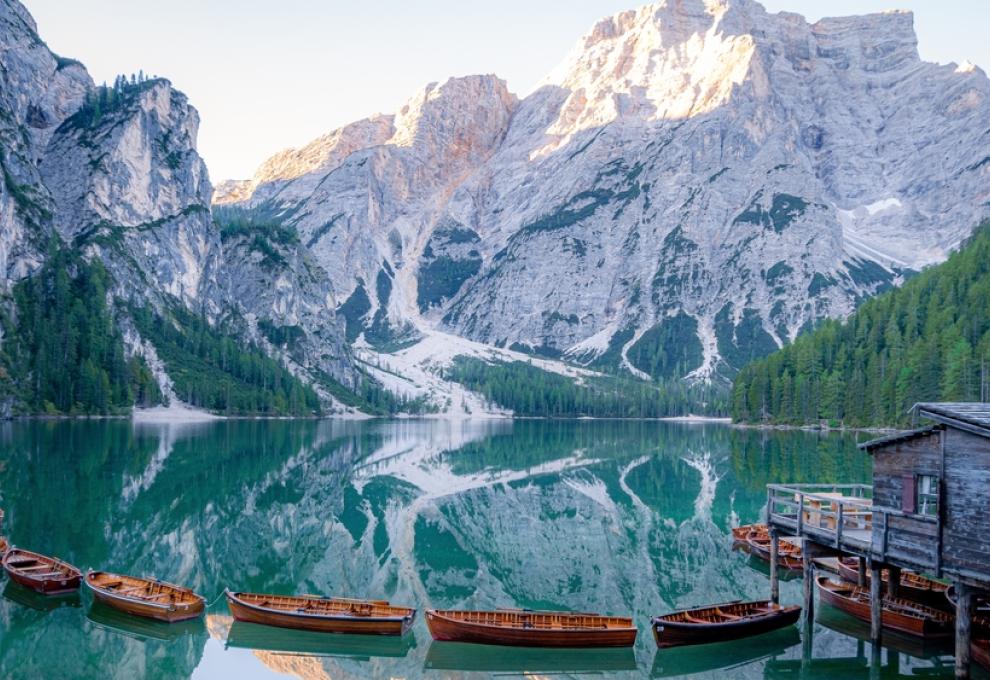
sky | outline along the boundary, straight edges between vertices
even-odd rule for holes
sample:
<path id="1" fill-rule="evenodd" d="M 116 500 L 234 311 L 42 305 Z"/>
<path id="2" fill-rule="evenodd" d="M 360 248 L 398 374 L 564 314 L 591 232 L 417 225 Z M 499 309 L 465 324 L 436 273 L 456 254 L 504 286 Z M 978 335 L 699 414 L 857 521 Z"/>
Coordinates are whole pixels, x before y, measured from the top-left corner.
<path id="1" fill-rule="evenodd" d="M 263 160 L 283 148 L 299 146 L 322 134 L 375 113 L 392 113 L 427 83 L 475 73 L 493 73 L 506 80 L 511 91 L 524 96 L 565 57 L 575 43 L 598 19 L 643 3 L 634 0 L 284 0 L 22 0 L 37 20 L 40 34 L 56 54 L 81 60 L 97 82 L 112 82 L 117 73 L 143 72 L 163 76 L 188 95 L 201 116 L 199 147 L 214 180 L 249 178 Z M 990 2 L 980 0 L 764 0 L 769 11 L 794 11 L 813 19 L 897 8 L 914 10 L 922 58 L 943 63 L 969 61 L 990 69 L 990 44 L 985 35 L 990 22 Z"/>

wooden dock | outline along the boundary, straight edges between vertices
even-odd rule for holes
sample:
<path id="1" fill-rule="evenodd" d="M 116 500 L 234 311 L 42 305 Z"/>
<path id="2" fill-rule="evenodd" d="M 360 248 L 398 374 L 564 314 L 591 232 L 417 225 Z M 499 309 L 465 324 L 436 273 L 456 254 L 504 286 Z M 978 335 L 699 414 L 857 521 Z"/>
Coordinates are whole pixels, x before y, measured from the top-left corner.
<path id="1" fill-rule="evenodd" d="M 958 596 L 956 619 L 956 677 L 969 678 L 974 598 L 990 596 L 990 506 L 987 502 L 990 479 L 990 404 L 917 404 L 914 409 L 916 416 L 935 422 L 930 426 L 865 442 L 859 447 L 874 456 L 873 484 L 772 484 L 767 486 L 767 518 L 771 540 L 771 598 L 778 598 L 779 584 L 776 561 L 780 540 L 802 541 L 805 610 L 811 621 L 814 604 L 814 569 L 834 570 L 834 559 L 848 555 L 859 557 L 858 585 L 869 585 L 871 598 L 871 638 L 877 646 L 881 641 L 881 599 L 885 596 L 881 573 L 890 570 L 886 596 L 897 597 L 902 569 L 951 581 Z"/>

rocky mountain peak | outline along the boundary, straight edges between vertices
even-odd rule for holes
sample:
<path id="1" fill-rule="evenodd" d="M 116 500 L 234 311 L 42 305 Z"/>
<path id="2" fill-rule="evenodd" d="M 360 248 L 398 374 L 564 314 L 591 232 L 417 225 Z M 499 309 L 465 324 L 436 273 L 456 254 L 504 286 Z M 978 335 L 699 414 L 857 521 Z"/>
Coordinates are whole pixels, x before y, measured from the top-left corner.
<path id="1" fill-rule="evenodd" d="M 410 99 L 395 116 L 395 131 L 388 143 L 400 147 L 422 146 L 439 149 L 446 145 L 453 155 L 473 155 L 489 151 L 504 133 L 510 116 L 518 103 L 517 98 L 508 91 L 505 81 L 493 75 L 474 75 L 448 79 L 444 84 L 431 83 Z"/>
<path id="2" fill-rule="evenodd" d="M 493 75 L 458 78 L 422 89 L 390 121 L 388 138 L 304 174 L 263 181 L 235 200 L 261 207 L 295 227 L 340 294 L 349 340 L 394 347 L 394 329 L 412 327 L 628 371 L 640 377 L 705 379 L 729 375 L 751 358 L 769 352 L 824 317 L 844 317 L 864 298 L 903 280 L 905 274 L 939 260 L 986 215 L 990 150 L 983 134 L 990 105 L 990 83 L 979 69 L 921 62 L 910 12 L 893 12 L 809 22 L 796 13 L 769 13 L 755 0 L 664 0 L 599 21 L 536 91 L 518 103 Z"/>

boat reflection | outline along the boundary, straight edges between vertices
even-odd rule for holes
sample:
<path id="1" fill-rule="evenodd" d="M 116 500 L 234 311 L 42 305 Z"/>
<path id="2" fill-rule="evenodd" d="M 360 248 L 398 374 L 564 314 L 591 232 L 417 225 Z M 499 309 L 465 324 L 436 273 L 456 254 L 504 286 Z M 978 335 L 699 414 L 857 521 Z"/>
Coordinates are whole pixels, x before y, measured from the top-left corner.
<path id="1" fill-rule="evenodd" d="M 922 659 L 931 659 L 953 654 L 952 641 L 926 640 L 884 629 L 882 640 L 882 646 L 888 649 Z M 870 625 L 829 605 L 819 606 L 816 618 L 818 623 L 830 629 L 866 642 L 870 642 Z"/>
<path id="2" fill-rule="evenodd" d="M 796 627 L 792 626 L 767 634 L 735 641 L 658 650 L 655 656 L 651 674 L 653 678 L 679 677 L 713 671 L 731 671 L 746 665 L 783 654 L 789 649 L 800 644 L 801 637 Z"/>
<path id="3" fill-rule="evenodd" d="M 81 607 L 81 602 L 78 591 L 55 596 L 48 596 L 37 593 L 13 581 L 8 581 L 3 593 L 3 597 L 19 605 L 38 611 L 50 611 L 64 607 Z"/>
<path id="4" fill-rule="evenodd" d="M 769 577 L 770 573 L 770 563 L 753 554 L 749 554 L 748 558 L 746 562 L 750 568 L 763 574 Z M 778 579 L 783 582 L 788 582 L 802 578 L 802 572 L 783 568 L 778 568 Z"/>
<path id="5" fill-rule="evenodd" d="M 516 648 L 466 643 L 433 641 L 428 649 L 424 669 L 430 670 L 460 671 L 464 672 L 515 673 L 594 672 L 635 670 L 637 666 L 633 648 L 566 649 Z"/>
<path id="6" fill-rule="evenodd" d="M 399 636 L 333 634 L 273 627 L 239 621 L 235 621 L 231 624 L 225 643 L 225 648 L 238 648 L 289 655 L 344 657 L 362 659 L 378 657 L 403 658 L 416 646 L 414 634 Z"/>
<path id="7" fill-rule="evenodd" d="M 93 601 L 89 608 L 87 619 L 98 626 L 119 634 L 140 640 L 156 640 L 171 641 L 187 636 L 193 637 L 198 636 L 206 637 L 206 631 L 202 618 L 195 619 L 174 623 L 168 623 L 147 618 L 130 615 L 108 606 L 98 601 Z"/>

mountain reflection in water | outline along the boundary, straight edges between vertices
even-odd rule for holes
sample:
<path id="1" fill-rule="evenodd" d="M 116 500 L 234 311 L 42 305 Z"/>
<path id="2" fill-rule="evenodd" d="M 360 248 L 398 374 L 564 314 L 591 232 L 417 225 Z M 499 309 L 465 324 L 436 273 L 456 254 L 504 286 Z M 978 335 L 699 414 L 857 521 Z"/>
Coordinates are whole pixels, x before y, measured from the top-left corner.
<path id="1" fill-rule="evenodd" d="M 797 629 L 756 641 L 690 650 L 656 650 L 648 625 L 650 616 L 705 603 L 767 596 L 767 576 L 731 547 L 730 526 L 759 519 L 768 482 L 855 482 L 869 480 L 869 462 L 848 435 L 742 430 L 720 425 L 623 421 L 241 421 L 137 426 L 126 421 L 22 422 L 0 424 L 0 505 L 8 511 L 5 528 L 13 543 L 61 557 L 81 567 L 155 576 L 192 587 L 213 602 L 227 585 L 238 590 L 380 598 L 416 607 L 467 608 L 523 607 L 581 610 L 633 616 L 642 630 L 633 650 L 513 650 L 433 643 L 420 614 L 411 637 L 373 640 L 275 630 L 233 622 L 221 597 L 198 628 L 164 633 L 93 610 L 87 593 L 81 606 L 39 610 L 16 596 L 0 598 L 0 677 L 156 678 L 238 676 L 239 680 L 287 673 L 302 678 L 429 677 L 533 672 L 566 677 L 591 673 L 621 677 L 717 676 L 728 668 L 734 678 L 814 674 L 814 659 L 860 674 L 862 642 L 819 625 L 804 659 Z M 883 678 L 943 672 L 939 660 L 900 653 L 895 674 L 885 665 Z M 801 581 L 781 584 L 784 601 L 799 602 Z"/>

